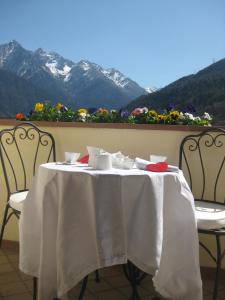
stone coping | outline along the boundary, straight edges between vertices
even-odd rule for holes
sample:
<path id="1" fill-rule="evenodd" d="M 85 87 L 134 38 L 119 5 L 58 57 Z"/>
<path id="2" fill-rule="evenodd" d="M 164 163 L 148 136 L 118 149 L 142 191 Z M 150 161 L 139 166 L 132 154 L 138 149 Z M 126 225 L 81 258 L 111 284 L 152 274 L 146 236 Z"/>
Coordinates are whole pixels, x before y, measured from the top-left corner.
<path id="1" fill-rule="evenodd" d="M 147 130 L 157 130 L 180 131 L 201 131 L 205 129 L 210 127 L 206 126 L 188 125 L 178 125 L 156 124 L 140 124 L 118 123 L 93 123 L 71 122 L 57 122 L 47 121 L 31 121 L 39 127 L 55 127 L 78 128 L 94 128 L 117 129 L 124 129 Z M 19 121 L 12 119 L 0 119 L 0 126 L 14 126 L 22 122 L 23 121 Z M 214 126 L 217 127 L 224 128 L 225 130 L 225 126 Z"/>

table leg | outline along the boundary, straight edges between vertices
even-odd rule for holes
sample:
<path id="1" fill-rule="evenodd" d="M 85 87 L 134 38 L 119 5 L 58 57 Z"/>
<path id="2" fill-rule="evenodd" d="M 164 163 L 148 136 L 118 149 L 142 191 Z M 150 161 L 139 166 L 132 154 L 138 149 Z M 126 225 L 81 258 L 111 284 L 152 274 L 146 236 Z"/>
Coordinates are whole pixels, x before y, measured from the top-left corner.
<path id="1" fill-rule="evenodd" d="M 132 289 L 132 293 L 131 300 L 141 300 L 140 296 L 138 293 L 137 287 L 141 282 L 147 275 L 147 274 L 138 269 L 136 266 L 129 261 L 128 261 L 126 265 L 123 265 L 123 269 L 125 276 L 130 283 L 131 283 Z M 150 299 L 153 300 L 160 300 L 162 299 L 158 297 L 154 297 Z"/>
<path id="2" fill-rule="evenodd" d="M 95 280 L 96 282 L 100 282 L 100 279 L 99 272 L 97 269 L 95 272 Z"/>
<path id="3" fill-rule="evenodd" d="M 36 300 L 37 298 L 37 278 L 35 277 L 33 277 L 33 300 Z"/>
<path id="4" fill-rule="evenodd" d="M 88 274 L 83 280 L 81 290 L 79 295 L 78 300 L 82 300 L 82 299 L 84 295 L 85 290 L 87 285 L 88 279 Z"/>
<path id="5" fill-rule="evenodd" d="M 137 286 L 138 282 L 137 279 L 139 275 L 139 271 L 129 260 L 126 265 L 123 265 L 123 270 L 126 277 L 131 284 L 132 288 L 132 295 L 131 300 L 139 300 L 141 299 L 139 295 L 137 290 Z"/>

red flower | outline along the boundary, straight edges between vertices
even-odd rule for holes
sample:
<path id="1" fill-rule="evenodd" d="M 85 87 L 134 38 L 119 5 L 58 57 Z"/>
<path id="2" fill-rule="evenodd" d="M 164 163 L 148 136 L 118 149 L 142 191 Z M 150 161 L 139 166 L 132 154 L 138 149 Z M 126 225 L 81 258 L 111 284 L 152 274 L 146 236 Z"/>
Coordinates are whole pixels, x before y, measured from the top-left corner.
<path id="1" fill-rule="evenodd" d="M 21 120 L 25 119 L 25 115 L 22 113 L 17 113 L 16 116 L 16 120 Z"/>

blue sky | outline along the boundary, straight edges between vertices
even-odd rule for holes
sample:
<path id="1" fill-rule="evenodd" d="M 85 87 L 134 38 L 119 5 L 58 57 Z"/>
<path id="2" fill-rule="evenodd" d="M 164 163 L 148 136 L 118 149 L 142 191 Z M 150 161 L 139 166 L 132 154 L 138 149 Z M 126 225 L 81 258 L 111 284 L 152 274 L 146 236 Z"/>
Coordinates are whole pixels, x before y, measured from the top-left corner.
<path id="1" fill-rule="evenodd" d="M 144 87 L 153 86 L 162 87 L 183 76 L 194 73 L 213 62 L 225 57 L 225 0 L 219 0 L 96 0 L 0 0 L 0 43 L 5 43 L 15 39 L 28 49 L 33 50 L 40 47 L 48 51 L 54 51 L 76 62 L 82 59 L 87 59 L 104 67 L 115 67 Z"/>

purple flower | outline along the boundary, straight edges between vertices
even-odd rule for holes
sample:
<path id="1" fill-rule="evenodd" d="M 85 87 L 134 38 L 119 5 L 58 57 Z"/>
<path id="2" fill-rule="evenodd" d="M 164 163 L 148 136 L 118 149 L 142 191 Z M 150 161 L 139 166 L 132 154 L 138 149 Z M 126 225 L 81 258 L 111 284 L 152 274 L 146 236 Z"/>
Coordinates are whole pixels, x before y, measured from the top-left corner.
<path id="1" fill-rule="evenodd" d="M 170 103 L 169 102 L 166 108 L 166 109 L 168 112 L 174 109 L 175 108 L 175 104 L 171 102 Z"/>
<path id="2" fill-rule="evenodd" d="M 197 112 L 196 111 L 196 110 L 193 104 L 191 103 L 190 103 L 186 106 L 185 111 L 185 112 L 192 113 L 192 114 Z"/>
<path id="3" fill-rule="evenodd" d="M 94 108 L 89 108 L 88 110 L 89 114 L 93 114 L 97 112 L 98 110 L 99 109 L 92 107 Z"/>
<path id="4" fill-rule="evenodd" d="M 125 119 L 128 118 L 129 114 L 129 111 L 127 110 L 121 110 L 120 113 L 121 118 Z"/>
<path id="5" fill-rule="evenodd" d="M 63 112 L 68 111 L 68 108 L 64 105 L 62 103 L 60 110 Z"/>

